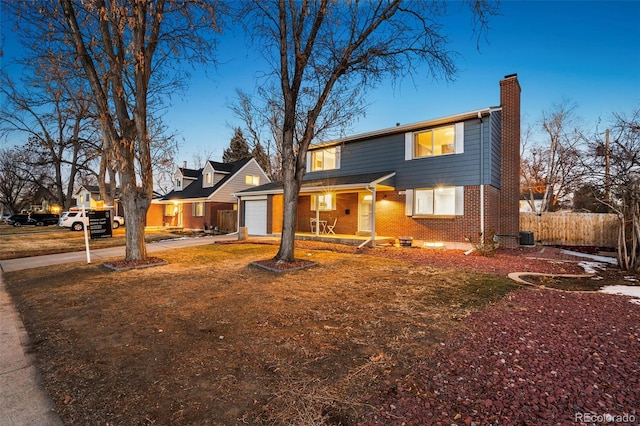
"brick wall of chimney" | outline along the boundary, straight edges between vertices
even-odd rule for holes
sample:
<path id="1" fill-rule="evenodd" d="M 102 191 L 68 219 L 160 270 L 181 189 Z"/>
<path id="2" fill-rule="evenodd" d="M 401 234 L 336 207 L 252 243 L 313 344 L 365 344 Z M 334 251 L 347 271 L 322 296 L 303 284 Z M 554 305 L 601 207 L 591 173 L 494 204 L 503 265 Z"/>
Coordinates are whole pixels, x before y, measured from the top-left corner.
<path id="1" fill-rule="evenodd" d="M 519 203 L 520 159 L 520 98 L 521 90 L 516 74 L 505 76 L 500 83 L 500 94 L 502 110 L 502 132 L 500 210 L 500 225 L 501 245 L 505 247 L 517 247 L 519 243 Z"/>

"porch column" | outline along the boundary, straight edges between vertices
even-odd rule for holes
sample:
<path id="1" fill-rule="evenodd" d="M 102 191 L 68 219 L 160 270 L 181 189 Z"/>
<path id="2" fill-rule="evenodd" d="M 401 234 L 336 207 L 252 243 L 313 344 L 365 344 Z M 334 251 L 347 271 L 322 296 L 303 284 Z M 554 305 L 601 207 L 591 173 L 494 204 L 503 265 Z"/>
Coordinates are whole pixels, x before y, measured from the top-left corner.
<path id="1" fill-rule="evenodd" d="M 372 189 L 369 190 L 372 192 L 372 200 L 371 221 L 371 246 L 375 248 L 376 228 L 376 203 L 377 185 L 373 185 Z"/>
<path id="2" fill-rule="evenodd" d="M 319 196 L 317 195 L 315 195 L 315 222 L 316 220 L 315 233 L 316 237 L 319 237 Z"/>

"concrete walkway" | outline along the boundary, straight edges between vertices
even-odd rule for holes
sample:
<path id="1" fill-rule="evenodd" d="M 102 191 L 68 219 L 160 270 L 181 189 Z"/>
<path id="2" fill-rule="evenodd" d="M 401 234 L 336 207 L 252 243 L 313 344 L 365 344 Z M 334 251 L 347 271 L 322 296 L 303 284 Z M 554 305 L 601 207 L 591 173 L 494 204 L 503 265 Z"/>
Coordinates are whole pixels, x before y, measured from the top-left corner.
<path id="1" fill-rule="evenodd" d="M 76 262 L 87 262 L 86 252 L 82 251 L 0 261 L 0 426 L 56 426 L 62 424 L 47 393 L 42 386 L 35 364 L 34 356 L 30 354 L 28 337 L 18 313 L 7 292 L 3 281 L 2 272 L 18 271 L 32 268 Z M 237 240 L 237 234 L 213 236 L 167 240 L 147 244 L 147 253 L 154 253 L 165 250 L 211 244 L 217 241 Z M 105 258 L 124 257 L 125 247 L 108 248 L 90 251 L 91 263 L 101 263 Z"/>

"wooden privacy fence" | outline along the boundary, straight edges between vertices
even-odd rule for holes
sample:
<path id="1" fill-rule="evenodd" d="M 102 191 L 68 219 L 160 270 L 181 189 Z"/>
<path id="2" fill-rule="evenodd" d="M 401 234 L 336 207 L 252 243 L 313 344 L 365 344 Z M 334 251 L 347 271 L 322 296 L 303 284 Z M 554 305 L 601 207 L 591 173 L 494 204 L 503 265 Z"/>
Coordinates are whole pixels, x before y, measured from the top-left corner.
<path id="1" fill-rule="evenodd" d="M 237 211 L 233 210 L 219 210 L 217 213 L 217 222 L 220 233 L 231 233 L 237 231 Z"/>
<path id="2" fill-rule="evenodd" d="M 538 243 L 546 245 L 588 246 L 603 247 L 617 247 L 619 220 L 615 214 L 577 213 L 544 213 L 540 215 L 533 213 L 520 213 L 520 232 L 533 232 L 534 240 Z"/>

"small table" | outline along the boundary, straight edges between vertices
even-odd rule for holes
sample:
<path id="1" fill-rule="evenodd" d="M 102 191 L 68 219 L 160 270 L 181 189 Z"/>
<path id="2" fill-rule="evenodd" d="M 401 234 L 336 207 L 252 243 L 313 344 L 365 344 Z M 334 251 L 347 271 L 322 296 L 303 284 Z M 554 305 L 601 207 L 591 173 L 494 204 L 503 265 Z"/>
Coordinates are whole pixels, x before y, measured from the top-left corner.
<path id="1" fill-rule="evenodd" d="M 318 232 L 322 234 L 324 234 L 326 231 L 327 220 L 317 220 L 312 218 L 311 221 L 312 224 L 316 224 L 317 227 L 319 224 Z"/>

